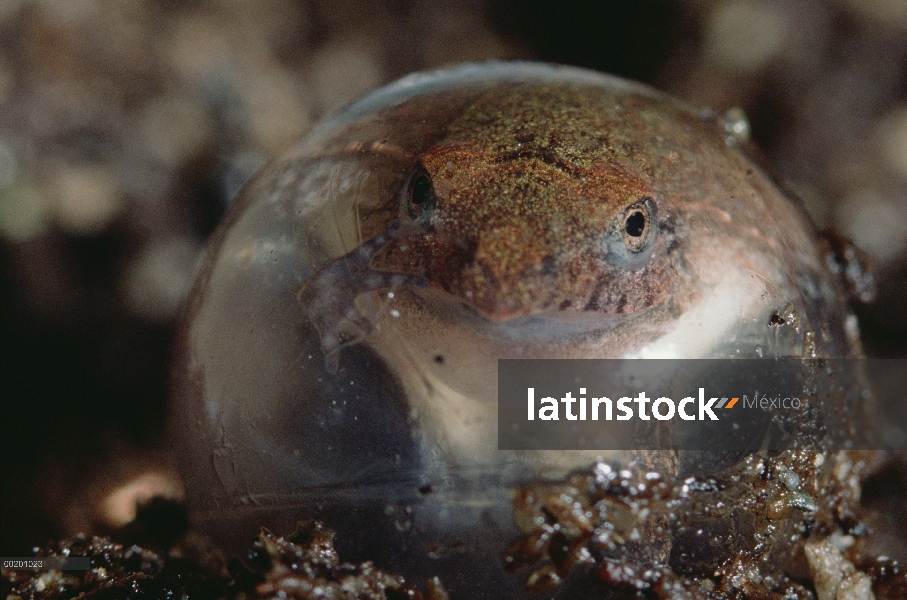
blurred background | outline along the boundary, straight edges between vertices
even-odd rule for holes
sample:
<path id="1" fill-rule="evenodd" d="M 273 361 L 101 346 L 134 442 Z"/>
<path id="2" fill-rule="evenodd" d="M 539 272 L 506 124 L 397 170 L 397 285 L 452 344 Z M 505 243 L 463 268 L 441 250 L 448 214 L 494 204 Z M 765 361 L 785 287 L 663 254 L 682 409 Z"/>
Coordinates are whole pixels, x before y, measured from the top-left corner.
<path id="1" fill-rule="evenodd" d="M 0 0 L 0 357 L 0 418 L 2 501 L 0 555 L 20 555 L 48 539 L 82 531 L 107 532 L 131 519 L 135 500 L 158 494 L 179 497 L 180 483 L 168 459 L 164 432 L 170 343 L 205 240 L 246 178 L 326 113 L 366 91 L 412 71 L 472 60 L 526 58 L 583 66 L 641 80 L 717 112 L 742 107 L 771 166 L 799 193 L 819 227 L 834 227 L 851 238 L 875 260 L 880 293 L 874 303 L 857 307 L 868 353 L 875 356 L 907 356 L 907 6 L 905 0 L 85 0 Z"/>

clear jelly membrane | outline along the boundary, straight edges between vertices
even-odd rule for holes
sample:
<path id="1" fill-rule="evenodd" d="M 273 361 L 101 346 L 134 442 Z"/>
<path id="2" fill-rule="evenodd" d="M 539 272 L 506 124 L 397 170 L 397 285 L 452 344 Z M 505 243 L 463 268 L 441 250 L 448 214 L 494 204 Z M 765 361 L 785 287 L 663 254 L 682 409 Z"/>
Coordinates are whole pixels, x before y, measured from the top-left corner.
<path id="1" fill-rule="evenodd" d="M 514 490 L 525 484 L 559 478 L 603 460 L 617 468 L 631 460 L 625 451 L 497 451 L 496 373 L 498 358 L 677 358 L 807 356 L 849 356 L 859 344 L 846 327 L 846 312 L 807 218 L 726 136 L 722 124 L 648 88 L 588 71 L 523 63 L 491 63 L 411 76 L 366 96 L 326 120 L 290 152 L 263 170 L 241 193 L 213 239 L 185 315 L 174 365 L 172 423 L 181 454 L 190 504 L 204 530 L 229 548 L 242 548 L 262 526 L 288 534 L 300 519 L 320 519 L 339 532 L 335 540 L 344 561 L 368 560 L 416 581 L 437 574 L 454 598 L 523 597 L 526 574 L 506 574 L 502 568 L 501 553 L 520 533 L 513 516 Z M 508 288 L 497 286 L 485 296 L 513 309 L 514 315 L 492 314 L 478 300 L 485 288 L 458 289 L 456 278 L 435 278 L 433 268 L 389 269 L 388 263 L 423 265 L 427 234 L 452 248 L 484 249 L 489 233 L 441 236 L 440 230 L 458 231 L 439 191 L 434 216 L 412 211 L 412 173 L 440 147 L 472 147 L 478 111 L 486 121 L 483 160 L 496 159 L 489 131 L 505 146 L 543 120 L 596 118 L 598 123 L 544 141 L 525 136 L 522 148 L 543 156 L 548 144 L 563 143 L 561 173 L 577 173 L 568 161 L 583 161 L 583 144 L 615 148 L 582 168 L 622 173 L 646 186 L 654 236 L 644 259 L 611 262 L 624 271 L 602 284 L 650 276 L 653 302 L 624 311 L 535 306 L 533 296 L 545 294 L 545 278 L 562 276 L 537 268 L 523 300 L 506 305 Z M 575 594 L 593 580 L 587 573 L 552 595 Z M 497 248 L 520 247 L 536 234 L 524 231 Z M 498 230 L 506 230 L 507 212 L 495 216 Z M 532 205 L 535 189 L 530 182 L 524 201 Z M 666 267 L 657 272 L 645 266 L 660 259 Z M 551 287 L 571 285 L 560 277 Z"/>

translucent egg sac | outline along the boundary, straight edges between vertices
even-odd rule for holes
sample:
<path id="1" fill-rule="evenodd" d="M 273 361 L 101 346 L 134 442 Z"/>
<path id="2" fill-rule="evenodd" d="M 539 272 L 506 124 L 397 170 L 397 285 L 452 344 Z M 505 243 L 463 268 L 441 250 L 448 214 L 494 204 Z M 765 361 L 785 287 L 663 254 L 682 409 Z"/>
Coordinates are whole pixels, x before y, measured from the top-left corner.
<path id="1" fill-rule="evenodd" d="M 330 117 L 245 187 L 210 242 L 204 265 L 188 304 L 174 356 L 171 413 L 190 505 L 201 528 L 229 549 L 241 549 L 263 527 L 289 534 L 298 520 L 319 519 L 335 530 L 339 553 L 345 561 L 369 561 L 416 582 L 437 574 L 453 598 L 522 598 L 526 577 L 504 573 L 500 555 L 518 533 L 513 514 L 514 488 L 591 466 L 599 457 L 616 466 L 627 460 L 620 452 L 500 452 L 496 446 L 496 371 L 498 358 L 663 358 L 812 356 L 847 357 L 860 351 L 838 284 L 826 268 L 826 254 L 800 205 L 783 194 L 747 155 L 733 125 L 643 86 L 585 70 L 526 63 L 490 63 L 410 76 L 358 100 Z M 585 583 L 568 581 L 551 595 L 577 597 Z"/>

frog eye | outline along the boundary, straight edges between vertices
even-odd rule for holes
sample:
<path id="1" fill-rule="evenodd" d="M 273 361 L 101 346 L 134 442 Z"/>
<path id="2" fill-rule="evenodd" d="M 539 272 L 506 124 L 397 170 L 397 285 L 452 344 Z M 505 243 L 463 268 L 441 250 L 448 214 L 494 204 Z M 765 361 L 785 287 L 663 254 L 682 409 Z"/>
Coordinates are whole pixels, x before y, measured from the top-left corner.
<path id="1" fill-rule="evenodd" d="M 404 191 L 407 212 L 414 220 L 427 223 L 428 219 L 437 199 L 431 178 L 427 171 L 419 164 L 412 174 Z"/>
<path id="2" fill-rule="evenodd" d="M 650 254 L 655 242 L 657 230 L 655 204 L 651 198 L 646 197 L 625 208 L 615 220 L 609 230 L 607 256 L 609 262 L 618 266 L 629 268 L 637 268 L 643 264 Z"/>
<path id="3" fill-rule="evenodd" d="M 654 214 L 654 206 L 650 198 L 646 198 L 626 209 L 621 217 L 622 221 L 621 225 L 623 242 L 627 249 L 633 253 L 639 253 L 645 250 L 652 238 L 650 234 L 654 228 L 653 218 Z"/>

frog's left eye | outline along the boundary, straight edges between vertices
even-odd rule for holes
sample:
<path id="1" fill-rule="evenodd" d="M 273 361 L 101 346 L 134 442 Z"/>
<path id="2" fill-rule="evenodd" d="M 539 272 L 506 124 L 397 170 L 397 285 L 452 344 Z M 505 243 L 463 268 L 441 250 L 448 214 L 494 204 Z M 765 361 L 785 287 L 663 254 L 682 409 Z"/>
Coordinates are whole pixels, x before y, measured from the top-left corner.
<path id="1" fill-rule="evenodd" d="M 430 175 L 420 164 L 413 172 L 404 191 L 407 214 L 413 219 L 426 225 L 436 201 L 436 195 Z"/>
<path id="2" fill-rule="evenodd" d="M 633 268 L 639 267 L 649 256 L 654 245 L 657 233 L 655 204 L 651 198 L 646 197 L 626 207 L 614 221 L 608 231 L 608 261 L 618 266 Z"/>

